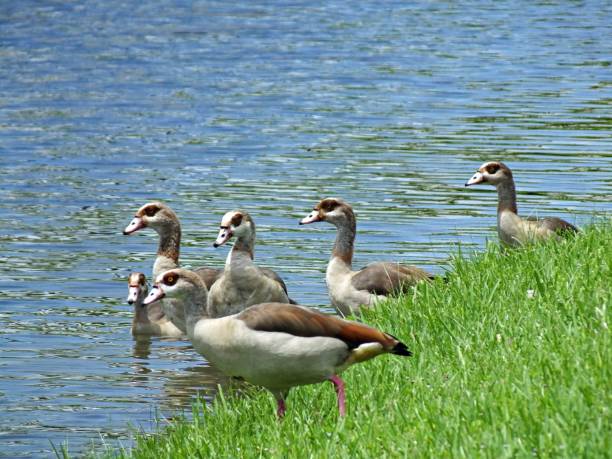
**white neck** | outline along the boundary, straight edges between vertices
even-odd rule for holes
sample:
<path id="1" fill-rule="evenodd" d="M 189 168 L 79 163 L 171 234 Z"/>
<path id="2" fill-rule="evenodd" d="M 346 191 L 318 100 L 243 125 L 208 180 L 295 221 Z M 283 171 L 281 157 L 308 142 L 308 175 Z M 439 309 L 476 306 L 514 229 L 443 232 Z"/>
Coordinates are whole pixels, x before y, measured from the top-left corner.
<path id="1" fill-rule="evenodd" d="M 163 255 L 158 255 L 154 263 L 153 270 L 153 279 L 155 280 L 158 275 L 168 270 L 178 268 L 178 264 L 174 259 L 167 257 Z"/>
<path id="2" fill-rule="evenodd" d="M 329 285 L 331 280 L 336 280 L 343 277 L 350 275 L 352 272 L 351 265 L 347 263 L 343 258 L 339 257 L 332 257 L 329 262 L 327 267 L 326 274 L 326 279 Z"/>

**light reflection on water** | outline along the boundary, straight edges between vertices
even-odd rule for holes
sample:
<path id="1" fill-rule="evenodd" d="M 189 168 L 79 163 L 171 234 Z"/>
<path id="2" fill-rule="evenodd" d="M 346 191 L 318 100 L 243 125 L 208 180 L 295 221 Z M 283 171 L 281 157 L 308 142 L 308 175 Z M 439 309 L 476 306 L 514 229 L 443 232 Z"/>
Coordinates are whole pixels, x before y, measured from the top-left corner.
<path id="1" fill-rule="evenodd" d="M 217 382 L 225 383 L 183 340 L 133 341 L 129 333 L 131 310 L 124 304 L 126 277 L 131 270 L 150 272 L 157 239 L 151 231 L 124 238 L 120 233 L 138 206 L 153 199 L 163 199 L 177 211 L 183 224 L 182 264 L 220 266 L 228 250 L 211 248 L 221 214 L 238 206 L 251 211 L 258 228 L 257 261 L 282 272 L 292 297 L 307 305 L 327 306 L 323 274 L 334 237 L 333 228 L 322 224 L 299 228 L 297 223 L 322 196 L 341 196 L 354 205 L 359 219 L 355 266 L 379 259 L 395 259 L 440 272 L 458 243 L 475 250 L 494 235 L 496 193 L 488 188 L 463 189 L 463 183 L 484 160 L 501 158 L 513 168 L 519 193 L 519 209 L 523 214 L 560 215 L 580 225 L 611 209 L 612 151 L 609 6 L 528 3 L 522 15 L 500 3 L 470 1 L 451 5 L 360 2 L 347 9 L 342 2 L 325 5 L 270 3 L 134 4 L 110 1 L 97 4 L 5 3 L 0 8 L 0 165 L 2 196 L 0 203 L 0 407 L 0 457 L 49 455 L 50 443 L 66 442 L 73 453 L 102 438 L 127 438 L 129 424 L 149 428 L 158 409 L 166 416 L 190 404 L 197 391 L 212 398 Z"/>

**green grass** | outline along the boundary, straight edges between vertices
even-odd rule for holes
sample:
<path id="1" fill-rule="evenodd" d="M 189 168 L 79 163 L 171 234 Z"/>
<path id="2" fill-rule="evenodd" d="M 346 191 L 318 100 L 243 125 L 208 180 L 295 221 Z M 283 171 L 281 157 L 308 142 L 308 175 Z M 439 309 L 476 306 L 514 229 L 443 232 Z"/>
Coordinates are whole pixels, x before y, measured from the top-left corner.
<path id="1" fill-rule="evenodd" d="M 438 458 L 511 457 L 610 457 L 612 449 L 611 410 L 611 358 L 608 308 L 612 305 L 612 222 L 592 226 L 573 240 L 539 245 L 505 253 L 494 244 L 481 254 L 467 258 L 458 255 L 452 261 L 447 281 L 418 287 L 413 295 L 387 302 L 364 316 L 365 321 L 401 338 L 416 355 L 408 359 L 389 355 L 352 367 L 344 373 L 348 394 L 348 417 L 338 419 L 333 388 L 328 383 L 294 389 L 289 397 L 287 416 L 282 422 L 276 420 L 273 396 L 254 387 L 237 396 L 226 393 L 210 407 L 194 405 L 193 420 L 181 419 L 165 426 L 155 435 L 140 435 L 132 451 L 111 452 L 113 456 L 144 458 L 177 457 L 354 457 L 434 457 Z"/>

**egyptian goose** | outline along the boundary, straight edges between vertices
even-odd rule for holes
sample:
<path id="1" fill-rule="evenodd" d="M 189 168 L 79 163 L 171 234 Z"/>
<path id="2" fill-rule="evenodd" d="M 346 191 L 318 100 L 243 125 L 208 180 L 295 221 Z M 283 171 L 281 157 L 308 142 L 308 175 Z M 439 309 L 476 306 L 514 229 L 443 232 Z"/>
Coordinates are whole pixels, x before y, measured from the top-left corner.
<path id="1" fill-rule="evenodd" d="M 515 247 L 528 243 L 553 237 L 559 238 L 562 234 L 575 233 L 579 230 L 573 225 L 562 219 L 555 217 L 536 218 L 532 217 L 522 218 L 517 215 L 517 207 L 515 186 L 511 170 L 502 162 L 493 161 L 484 163 L 472 177 L 466 182 L 465 186 L 487 183 L 496 187 L 498 194 L 497 228 L 500 240 L 508 246 Z"/>
<path id="2" fill-rule="evenodd" d="M 177 214 L 168 206 L 160 202 L 151 202 L 144 205 L 136 212 L 135 216 L 122 233 L 128 235 L 144 228 L 151 228 L 157 232 L 160 237 L 156 259 L 153 268 L 153 276 L 155 277 L 162 272 L 179 266 L 179 256 L 181 237 L 181 226 Z M 213 268 L 202 267 L 194 270 L 202 277 L 208 288 L 220 277 L 222 270 Z"/>
<path id="3" fill-rule="evenodd" d="M 160 238 L 157 253 L 152 272 L 154 278 L 162 272 L 179 266 L 179 257 L 181 237 L 181 226 L 177 215 L 169 206 L 160 202 L 150 202 L 139 208 L 132 220 L 124 230 L 123 234 L 128 235 L 144 228 L 151 228 L 157 232 Z M 165 315 L 179 328 L 185 333 L 185 322 L 183 309 L 179 301 L 165 301 L 162 305 Z M 208 288 L 221 276 L 222 270 L 205 267 L 201 267 L 194 270 L 204 281 Z"/>
<path id="4" fill-rule="evenodd" d="M 365 361 L 384 353 L 390 353 L 402 356 L 411 356 L 410 352 L 405 345 L 392 336 L 371 327 L 320 313 L 302 306 L 274 303 L 267 303 L 251 306 L 240 313 L 220 318 L 199 318 L 200 304 L 206 301 L 205 286 L 200 277 L 185 269 L 173 269 L 158 276 L 154 287 L 144 303 L 151 304 L 163 297 L 180 298 L 185 303 L 188 335 L 195 349 L 213 365 L 229 376 L 240 377 L 253 384 L 263 386 L 273 394 L 277 401 L 277 413 L 280 418 L 285 414 L 285 400 L 291 387 L 330 380 L 336 388 L 339 414 L 345 416 L 345 395 L 344 384 L 339 374 L 351 365 Z"/>
<path id="5" fill-rule="evenodd" d="M 138 272 L 133 272 L 128 277 L 128 292 L 127 303 L 134 306 L 134 314 L 131 331 L 133 336 L 143 335 L 152 336 L 178 337 L 182 336 L 182 332 L 166 317 L 161 308 L 161 303 L 148 306 L 144 305 L 143 302 L 148 293 L 148 289 L 145 274 Z"/>
<path id="6" fill-rule="evenodd" d="M 290 303 L 286 286 L 280 277 L 273 271 L 260 268 L 253 262 L 255 238 L 255 223 L 247 212 L 236 210 L 227 213 L 223 216 L 218 237 L 213 245 L 219 247 L 234 237 L 235 242 L 227 257 L 225 266 L 222 276 L 211 286 L 208 298 L 208 313 L 210 317 L 221 317 L 239 312 L 251 305 L 268 302 Z"/>
<path id="7" fill-rule="evenodd" d="M 378 301 L 386 298 L 390 295 L 403 290 L 421 281 L 431 280 L 433 276 L 420 268 L 392 262 L 373 262 L 357 272 L 352 270 L 352 263 L 356 230 L 356 219 L 352 207 L 343 200 L 335 198 L 328 198 L 320 201 L 309 215 L 300 221 L 300 225 L 323 221 L 329 222 L 337 227 L 337 235 L 330 260 L 326 272 L 326 281 L 332 305 L 343 315 L 358 312 L 361 306 L 371 307 Z"/>

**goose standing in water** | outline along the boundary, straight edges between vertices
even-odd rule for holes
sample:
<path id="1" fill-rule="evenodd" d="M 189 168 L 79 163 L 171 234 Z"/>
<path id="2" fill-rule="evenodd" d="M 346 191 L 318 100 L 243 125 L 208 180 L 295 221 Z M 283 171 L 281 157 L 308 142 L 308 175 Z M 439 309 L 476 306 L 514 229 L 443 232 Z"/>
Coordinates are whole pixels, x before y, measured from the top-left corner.
<path id="1" fill-rule="evenodd" d="M 285 414 L 285 400 L 291 387 L 327 381 L 331 381 L 336 389 L 339 414 L 345 416 L 345 393 L 344 384 L 339 374 L 351 365 L 365 361 L 385 353 L 407 356 L 412 355 L 405 345 L 392 336 L 371 327 L 320 313 L 301 306 L 276 303 L 269 303 L 254 305 L 237 314 L 215 319 L 200 317 L 201 305 L 206 302 L 206 288 L 200 277 L 185 269 L 174 269 L 158 275 L 154 288 L 145 300 L 146 305 L 165 297 L 179 298 L 185 305 L 188 335 L 195 349 L 216 367 L 229 376 L 240 377 L 253 384 L 263 386 L 273 394 L 277 401 L 277 413 L 280 418 Z"/>
<path id="2" fill-rule="evenodd" d="M 144 228 L 150 228 L 157 232 L 160 238 L 157 252 L 157 256 L 153 268 L 153 274 L 154 278 L 162 272 L 179 266 L 179 257 L 181 237 L 181 226 L 177 214 L 168 206 L 160 202 L 150 202 L 139 208 L 129 225 L 124 229 L 123 234 L 128 235 Z M 220 277 L 222 270 L 208 267 L 202 267 L 194 270 L 204 281 L 208 288 Z"/>
<path id="3" fill-rule="evenodd" d="M 414 285 L 418 282 L 432 280 L 433 276 L 420 268 L 392 262 L 373 262 L 357 272 L 352 270 L 352 263 L 356 230 L 356 220 L 352 207 L 343 200 L 335 198 L 327 198 L 320 201 L 309 215 L 300 221 L 300 225 L 323 221 L 333 224 L 337 229 L 337 234 L 331 257 L 326 272 L 326 281 L 332 305 L 342 314 L 346 315 L 357 312 L 361 306 L 370 307 L 378 301 L 384 299 L 388 296 Z"/>
<path id="4" fill-rule="evenodd" d="M 150 202 L 139 208 L 132 220 L 124 230 L 123 234 L 128 235 L 145 228 L 151 228 L 159 234 L 159 242 L 156 259 L 153 268 L 153 278 L 166 270 L 179 267 L 179 257 L 181 237 L 181 226 L 178 217 L 170 207 L 160 202 Z M 162 308 L 170 320 L 185 333 L 185 322 L 183 308 L 179 301 L 168 300 L 162 303 Z M 211 286 L 222 274 L 222 270 L 208 267 L 202 267 L 195 270 L 207 286 Z"/>
<path id="5" fill-rule="evenodd" d="M 498 194 L 497 229 L 500 240 L 505 244 L 512 247 L 520 246 L 526 243 L 553 237 L 559 238 L 562 234 L 575 233 L 579 230 L 566 221 L 556 217 L 535 218 L 531 217 L 524 218 L 518 217 L 515 186 L 511 170 L 502 162 L 493 161 L 484 163 L 465 185 L 465 187 L 485 183 L 496 187 Z"/>
<path id="6" fill-rule="evenodd" d="M 217 248 L 234 237 L 235 242 L 227 257 L 225 266 L 222 276 L 211 286 L 208 298 L 208 313 L 210 317 L 221 317 L 239 312 L 249 306 L 260 303 L 269 302 L 290 303 L 286 286 L 280 277 L 272 270 L 260 268 L 254 263 L 255 223 L 247 212 L 238 210 L 226 213 L 222 219 L 219 235 L 214 244 Z"/>
<path id="7" fill-rule="evenodd" d="M 143 304 L 143 302 L 148 293 L 148 289 L 144 273 L 134 272 L 128 276 L 128 292 L 127 303 L 134 306 L 134 314 L 131 331 L 133 336 L 155 336 L 178 337 L 182 336 L 182 332 L 166 317 L 162 310 L 160 303 L 147 306 Z"/>

